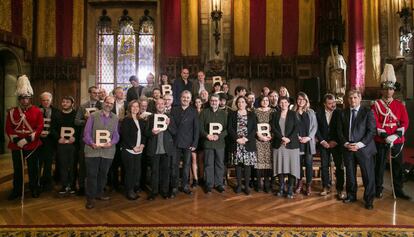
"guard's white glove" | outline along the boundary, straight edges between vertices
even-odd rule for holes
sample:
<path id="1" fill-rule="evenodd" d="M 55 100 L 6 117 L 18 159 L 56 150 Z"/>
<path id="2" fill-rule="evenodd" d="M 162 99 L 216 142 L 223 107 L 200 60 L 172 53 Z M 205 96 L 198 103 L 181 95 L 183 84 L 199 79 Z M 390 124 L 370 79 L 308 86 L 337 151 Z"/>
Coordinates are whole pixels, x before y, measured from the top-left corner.
<path id="1" fill-rule="evenodd" d="M 17 144 L 18 147 L 22 148 L 28 143 L 26 139 L 22 139 L 18 141 Z"/>
<path id="2" fill-rule="evenodd" d="M 392 146 L 393 145 L 394 141 L 398 139 L 398 136 L 394 134 L 389 136 L 385 139 L 385 140 L 387 144 L 390 144 Z"/>

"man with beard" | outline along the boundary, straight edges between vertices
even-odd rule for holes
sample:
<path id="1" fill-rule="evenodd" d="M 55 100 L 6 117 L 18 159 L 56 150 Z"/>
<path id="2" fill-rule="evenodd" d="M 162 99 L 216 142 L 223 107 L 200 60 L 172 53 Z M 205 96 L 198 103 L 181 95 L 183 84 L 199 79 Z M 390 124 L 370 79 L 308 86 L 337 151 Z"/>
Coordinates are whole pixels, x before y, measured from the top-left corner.
<path id="1" fill-rule="evenodd" d="M 399 89 L 399 84 L 396 80 L 394 70 L 392 65 L 386 64 L 381 78 L 382 82 L 382 98 L 375 101 L 374 105 L 372 105 L 372 110 L 376 119 L 376 126 L 377 132 L 375 137 L 375 141 L 378 152 L 376 157 L 375 168 L 376 198 L 382 198 L 383 194 L 383 180 L 387 157 L 387 153 L 391 152 L 392 171 L 395 196 L 399 198 L 408 200 L 411 198 L 403 192 L 403 148 L 405 140 L 404 135 L 408 128 L 409 122 L 408 114 L 405 105 L 399 100 L 393 98 L 395 90 Z"/>
<path id="2" fill-rule="evenodd" d="M 192 88 L 193 90 L 193 85 L 191 81 L 189 79 L 189 71 L 187 68 L 183 68 L 181 72 L 181 78 L 176 79 L 172 87 L 174 100 L 174 106 L 176 106 L 180 105 L 181 100 L 180 102 L 181 93 L 185 90 L 189 91 L 191 95 Z"/>
<path id="3" fill-rule="evenodd" d="M 52 130 L 53 134 L 53 138 L 58 141 L 57 148 L 57 162 L 59 171 L 60 179 L 62 186 L 58 194 L 64 196 L 75 193 L 76 189 L 73 185 L 74 181 L 74 164 L 75 154 L 77 147 L 79 135 L 78 132 L 78 128 L 75 124 L 76 110 L 74 110 L 74 98 L 70 96 L 65 96 L 62 100 L 61 105 L 62 109 L 57 115 L 57 117 L 53 123 Z"/>
<path id="4" fill-rule="evenodd" d="M 115 145 L 119 142 L 118 123 L 118 117 L 113 113 L 111 111 L 114 105 L 115 101 L 114 97 L 108 95 L 104 100 L 103 109 L 95 112 L 89 117 L 85 126 L 83 140 L 85 144 L 85 151 L 86 177 L 87 184 L 85 189 L 87 198 L 85 207 L 88 209 L 94 208 L 95 203 L 95 199 L 105 201 L 110 199 L 110 197 L 104 194 L 104 188 L 106 184 L 108 172 L 115 154 Z M 100 136 L 98 137 L 102 131 L 105 131 L 106 138 L 104 143 L 101 142 Z"/>
<path id="5" fill-rule="evenodd" d="M 163 130 L 153 125 L 157 122 L 154 120 L 156 115 L 161 115 L 165 114 L 165 100 L 159 97 L 155 102 L 156 112 L 149 117 L 147 127 L 146 126 L 147 145 L 146 154 L 151 164 L 151 193 L 148 198 L 148 200 L 154 200 L 156 196 L 160 193 L 162 197 L 166 199 L 169 197 L 170 167 L 171 161 L 175 152 L 175 148 L 173 144 L 173 136 L 175 133 L 173 126 L 169 126 L 171 122 L 171 118 L 166 118 L 165 123 L 167 130 Z"/>
<path id="6" fill-rule="evenodd" d="M 183 192 L 187 194 L 191 194 L 192 193 L 189 187 L 189 178 L 191 162 L 191 152 L 195 151 L 198 143 L 199 135 L 199 123 L 198 114 L 196 110 L 193 106 L 190 106 L 191 100 L 191 91 L 184 90 L 181 94 L 180 103 L 181 105 L 173 108 L 171 115 L 173 119 L 172 126 L 177 132 L 174 138 L 175 144 L 177 150 L 176 157 L 174 157 L 172 164 L 173 169 L 172 178 L 172 186 L 173 190 L 171 196 L 175 197 L 178 184 L 179 159 L 182 157 L 183 159 L 183 175 L 182 180 Z"/>
<path id="7" fill-rule="evenodd" d="M 13 200 L 21 196 L 24 192 L 23 187 L 24 178 L 23 175 L 24 163 L 26 160 L 28 169 L 30 189 L 33 198 L 39 198 L 39 189 L 38 185 L 39 181 L 38 177 L 39 173 L 39 163 L 38 147 L 42 144 L 39 138 L 43 130 L 44 124 L 42 113 L 39 108 L 31 104 L 31 99 L 33 95 L 33 90 L 26 75 L 21 75 L 17 80 L 16 94 L 18 97 L 19 106 L 9 109 L 6 120 L 6 132 L 9 138 L 9 142 L 8 146 L 12 153 L 13 167 L 14 171 L 13 178 L 13 190 L 7 200 Z"/>
<path id="8" fill-rule="evenodd" d="M 344 184 L 344 177 L 343 160 L 341 150 L 338 144 L 338 134 L 337 129 L 338 119 L 342 111 L 338 109 L 337 110 L 335 96 L 332 94 L 326 94 L 324 97 L 324 108 L 319 111 L 316 115 L 318 126 L 316 136 L 321 157 L 322 182 L 323 190 L 320 194 L 322 196 L 326 196 L 330 191 L 331 182 L 329 172 L 331 160 L 331 153 L 333 158 L 335 166 L 335 172 L 332 169 L 331 172 L 335 173 L 336 183 L 337 200 L 343 200 L 345 196 L 343 192 Z"/>
<path id="9" fill-rule="evenodd" d="M 99 99 L 98 93 L 99 91 L 96 86 L 92 86 L 88 88 L 88 91 L 90 99 L 79 107 L 75 119 L 75 125 L 78 126 L 80 131 L 83 131 L 87 120 L 94 111 L 101 109 L 102 105 Z M 73 187 L 77 186 L 76 185 L 76 179 L 78 179 L 79 190 L 78 191 L 78 195 L 82 196 L 85 192 L 85 175 L 86 177 L 84 154 L 84 147 L 85 145 L 81 139 L 79 146 L 79 156 L 74 156 L 78 159 L 75 158 L 74 166 L 74 182 Z"/>
<path id="10" fill-rule="evenodd" d="M 220 193 L 224 191 L 223 178 L 224 172 L 225 138 L 227 134 L 227 113 L 224 111 L 219 109 L 219 95 L 214 94 L 210 96 L 210 106 L 202 111 L 200 115 L 200 133 L 203 138 L 203 147 L 205 151 L 204 169 L 206 184 L 206 193 L 211 193 L 213 187 Z"/>

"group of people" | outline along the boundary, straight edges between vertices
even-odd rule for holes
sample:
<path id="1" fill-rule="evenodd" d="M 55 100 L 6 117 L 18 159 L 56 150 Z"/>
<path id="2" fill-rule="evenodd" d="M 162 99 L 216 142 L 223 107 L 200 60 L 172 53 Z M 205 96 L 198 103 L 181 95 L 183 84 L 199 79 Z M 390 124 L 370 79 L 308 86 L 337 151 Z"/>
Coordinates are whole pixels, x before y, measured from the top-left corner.
<path id="1" fill-rule="evenodd" d="M 9 147 L 12 151 L 14 173 L 13 190 L 9 197 L 10 201 L 22 195 L 24 159 L 28 166 L 30 188 L 32 197 L 38 198 L 40 191 L 52 190 L 52 160 L 56 156 L 56 169 L 61 187 L 59 195 L 65 196 L 77 193 L 86 196 L 86 209 L 94 208 L 96 200 L 109 200 L 106 184 L 117 190 L 123 183 L 126 199 L 136 200 L 143 189 L 148 189 L 148 200 L 153 200 L 159 195 L 166 199 L 175 197 L 179 189 L 186 194 L 192 194 L 192 188 L 200 184 L 202 178 L 205 193 L 212 193 L 213 189 L 221 193 L 225 191 L 227 167 L 235 166 L 236 182 L 233 192 L 250 194 L 253 187 L 257 191 L 271 192 L 276 179 L 280 187 L 274 192 L 277 196 L 291 198 L 298 194 L 312 195 L 313 157 L 319 151 L 321 162 L 322 190 L 319 195 L 328 195 L 331 191 L 330 172 L 335 172 L 337 198 L 347 204 L 357 201 L 357 181 L 356 168 L 359 163 L 365 190 L 364 195 L 365 207 L 372 210 L 374 198 L 383 197 L 383 178 L 388 151 L 391 151 L 394 186 L 396 197 L 410 199 L 403 191 L 402 170 L 402 149 L 404 142 L 404 134 L 408 127 L 408 114 L 402 102 L 393 98 L 397 83 L 385 77 L 382 84 L 384 95 L 369 108 L 361 105 L 361 92 L 351 89 L 347 94 L 348 106 L 342 110 L 337 108 L 335 95 L 329 94 L 324 95 L 323 107 L 315 111 L 311 107 L 308 96 L 300 91 L 294 100 L 285 86 L 276 91 L 264 86 L 259 97 L 242 86 L 235 87 L 234 96 L 229 94 L 228 85 L 222 82 L 206 83 L 204 71 L 199 71 L 197 80 L 189 81 L 189 71 L 184 67 L 180 77 L 171 84 L 166 76 L 162 76 L 158 85 L 151 84 L 149 89 L 140 85 L 137 76 L 130 76 L 131 86 L 125 95 L 123 87 L 116 87 L 110 96 L 99 99 L 99 89 L 93 86 L 88 89 L 90 99 L 75 110 L 75 100 L 70 96 L 62 98 L 60 110 L 52 106 L 52 96 L 48 91 L 41 94 L 41 107 L 31 105 L 32 89 L 26 76 L 19 77 L 17 93 L 19 105 L 8 112 L 6 124 L 6 131 L 10 139 Z M 153 82 L 155 77 L 150 73 L 146 80 Z M 330 171 L 331 157 L 336 168 Z"/>

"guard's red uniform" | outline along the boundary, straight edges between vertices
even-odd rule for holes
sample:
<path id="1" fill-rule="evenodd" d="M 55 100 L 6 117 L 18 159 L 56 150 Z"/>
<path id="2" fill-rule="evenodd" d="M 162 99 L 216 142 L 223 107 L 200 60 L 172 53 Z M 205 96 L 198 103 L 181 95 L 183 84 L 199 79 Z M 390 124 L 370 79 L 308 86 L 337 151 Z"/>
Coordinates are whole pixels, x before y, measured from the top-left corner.
<path id="1" fill-rule="evenodd" d="M 42 144 L 39 138 L 44 126 L 43 115 L 39 108 L 33 105 L 25 110 L 19 109 L 19 107 L 15 107 L 9 110 L 7 115 L 6 122 L 6 132 L 9 137 L 10 141 L 7 147 L 12 150 L 21 150 L 19 149 L 28 150 L 33 150 Z M 16 141 L 20 140 L 22 138 L 27 138 L 28 142 L 22 149 L 17 145 Z M 21 138 L 17 140 L 16 137 Z"/>
<path id="2" fill-rule="evenodd" d="M 408 114 L 405 105 L 399 100 L 393 99 L 389 105 L 387 106 L 386 102 L 381 99 L 377 99 L 371 107 L 374 113 L 376 121 L 377 133 L 374 138 L 375 142 L 380 143 L 386 143 L 385 140 L 386 137 L 394 134 L 399 137 L 394 142 L 394 144 L 400 144 L 405 142 L 404 135 L 408 128 L 409 122 Z"/>

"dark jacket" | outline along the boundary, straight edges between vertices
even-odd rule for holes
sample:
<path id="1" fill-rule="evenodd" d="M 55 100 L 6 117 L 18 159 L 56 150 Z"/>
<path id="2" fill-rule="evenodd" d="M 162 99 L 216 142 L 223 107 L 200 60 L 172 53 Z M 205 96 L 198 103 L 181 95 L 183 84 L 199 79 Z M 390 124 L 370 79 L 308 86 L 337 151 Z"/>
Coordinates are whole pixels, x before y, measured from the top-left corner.
<path id="1" fill-rule="evenodd" d="M 204 148 L 215 149 L 225 148 L 225 138 L 227 135 L 227 113 L 223 110 L 218 109 L 215 113 L 211 107 L 205 109 L 201 111 L 200 118 L 200 133 L 202 138 L 203 136 L 203 146 Z M 216 141 L 210 141 L 206 138 L 209 133 L 209 129 L 210 123 L 219 123 L 223 126 L 223 130 L 222 131 L 219 135 L 219 139 Z"/>
<path id="2" fill-rule="evenodd" d="M 173 105 L 179 105 L 181 104 L 180 100 L 181 94 L 184 90 L 188 90 L 191 94 L 192 93 L 193 85 L 191 81 L 191 80 L 188 79 L 188 81 L 186 85 L 181 77 L 174 81 L 174 83 L 172 87 L 173 93 Z M 195 95 L 192 96 L 195 97 Z"/>
<path id="3" fill-rule="evenodd" d="M 121 136 L 121 148 L 126 149 L 132 149 L 136 146 L 137 140 L 137 134 L 139 131 L 141 134 L 141 144 L 146 144 L 145 127 L 145 122 L 141 120 L 137 120 L 139 121 L 140 128 L 140 132 L 138 129 L 132 117 L 126 117 L 121 124 L 120 134 Z"/>
<path id="4" fill-rule="evenodd" d="M 52 133 L 54 132 L 52 129 L 53 124 L 59 117 L 60 110 L 52 106 L 50 106 L 51 112 L 50 122 L 49 122 L 47 127 L 46 125 L 46 121 L 43 130 L 43 131 L 47 131 L 50 133 L 45 137 L 40 137 L 40 139 L 42 142 L 44 147 L 52 149 L 57 145 L 57 141 Z M 45 115 L 43 106 L 41 105 L 40 104 L 39 108 L 43 114 L 44 119 L 45 119 Z"/>
<path id="5" fill-rule="evenodd" d="M 172 119 L 171 126 L 177 131 L 174 138 L 174 141 L 177 148 L 182 148 L 186 149 L 190 147 L 197 147 L 198 143 L 200 130 L 199 129 L 199 123 L 198 114 L 196 110 L 192 105 L 185 109 L 187 110 L 183 110 L 181 106 L 177 106 L 172 108 L 171 115 Z"/>
<path id="6" fill-rule="evenodd" d="M 148 117 L 147 125 L 145 131 L 147 139 L 146 151 L 146 155 L 149 156 L 155 156 L 156 151 L 158 142 L 158 138 L 159 134 L 155 135 L 152 132 L 152 131 L 154 124 L 154 114 L 153 114 Z M 164 149 L 167 154 L 172 155 L 174 154 L 175 150 L 173 135 L 175 135 L 176 131 L 174 130 L 174 126 L 170 126 L 174 123 L 170 117 L 170 124 L 167 130 L 163 132 L 163 139 Z"/>
<path id="7" fill-rule="evenodd" d="M 127 101 L 124 101 L 124 110 L 125 112 L 124 117 L 127 115 L 128 103 Z M 116 100 L 112 110 L 111 110 L 114 114 L 118 114 L 116 112 Z"/>
<path id="8" fill-rule="evenodd" d="M 133 100 L 137 100 L 141 97 L 142 91 L 144 87 L 140 85 L 138 85 L 138 91 L 139 93 L 137 94 L 135 89 L 134 87 L 130 87 L 127 91 L 127 101 L 128 103 Z"/>
<path id="9" fill-rule="evenodd" d="M 345 149 L 344 144 L 347 142 L 354 142 L 352 143 L 362 142 L 366 146 L 356 151 L 362 153 L 366 157 L 370 157 L 377 152 L 374 140 L 373 139 L 376 132 L 376 123 L 374 115 L 371 109 L 361 106 L 359 110 L 355 119 L 355 123 L 352 129 L 352 133 L 355 141 L 349 141 L 349 128 L 350 122 L 351 112 L 349 108 L 345 109 L 341 115 L 338 125 L 338 131 L 339 143 L 342 148 Z"/>
<path id="10" fill-rule="evenodd" d="M 245 145 L 247 151 L 252 152 L 257 151 L 256 143 L 257 121 L 256 113 L 248 111 L 247 114 L 247 121 L 248 119 L 247 125 L 248 133 L 247 138 L 248 140 Z M 230 151 L 234 152 L 237 148 L 237 139 L 239 138 L 237 134 L 237 111 L 230 111 L 228 117 L 228 127 L 227 131 L 231 141 L 230 144 Z"/>
<path id="11" fill-rule="evenodd" d="M 325 114 L 325 110 L 324 108 L 319 110 L 316 114 L 317 121 L 318 125 L 318 129 L 316 135 L 317 140 L 318 138 L 318 144 L 323 141 L 329 142 L 330 141 L 334 141 L 338 143 L 339 143 L 338 133 L 337 128 L 339 119 L 341 114 L 341 110 L 339 109 L 335 109 L 332 113 L 332 117 L 329 125 L 328 125 Z"/>
<path id="12" fill-rule="evenodd" d="M 290 141 L 286 146 L 287 149 L 295 149 L 299 148 L 299 137 L 298 139 L 299 130 L 298 125 L 299 127 L 299 121 L 295 111 L 289 110 L 288 110 L 285 123 L 285 136 L 282 135 L 281 128 L 279 125 L 279 121 L 281 116 L 281 112 L 279 111 L 274 113 L 271 120 L 271 130 L 273 134 L 272 148 L 277 149 L 282 145 L 282 137 L 286 137 L 290 139 Z"/>

